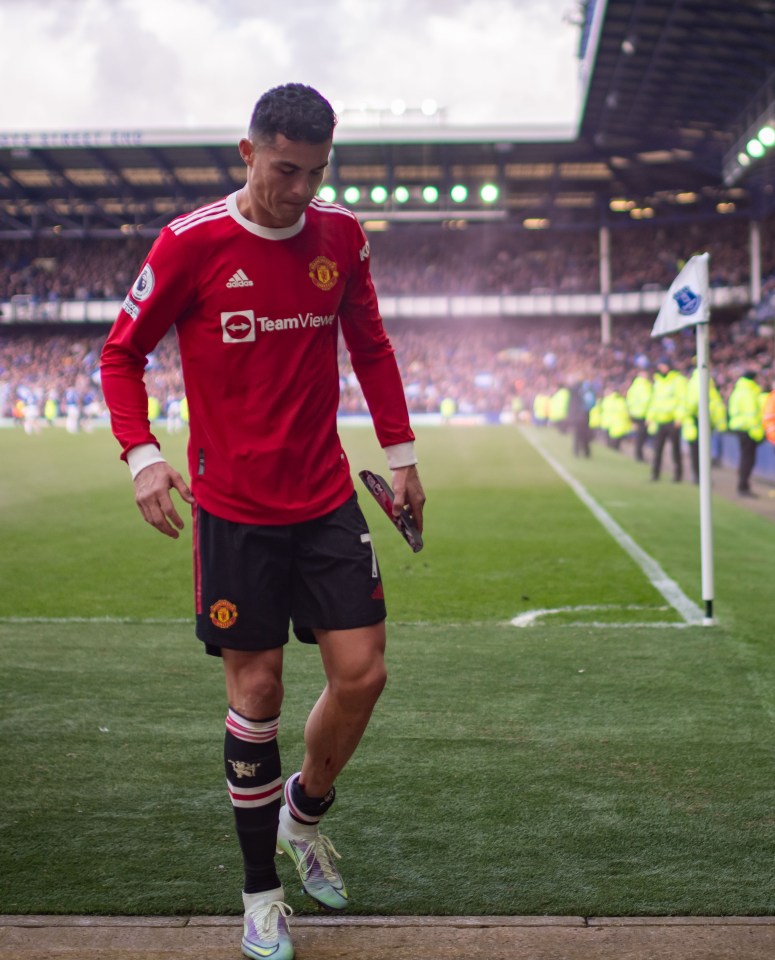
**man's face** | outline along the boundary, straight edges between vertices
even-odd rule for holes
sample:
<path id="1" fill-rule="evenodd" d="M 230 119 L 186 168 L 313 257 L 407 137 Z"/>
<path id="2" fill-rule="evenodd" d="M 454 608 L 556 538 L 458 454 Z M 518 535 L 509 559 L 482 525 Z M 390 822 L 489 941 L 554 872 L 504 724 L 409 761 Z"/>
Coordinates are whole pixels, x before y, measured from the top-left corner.
<path id="1" fill-rule="evenodd" d="M 289 140 L 278 133 L 271 142 L 254 143 L 247 139 L 240 140 L 239 150 L 247 166 L 247 189 L 251 216 L 259 225 L 272 228 L 285 228 L 296 223 L 316 193 L 322 181 L 332 145 L 331 139 L 319 144 Z"/>

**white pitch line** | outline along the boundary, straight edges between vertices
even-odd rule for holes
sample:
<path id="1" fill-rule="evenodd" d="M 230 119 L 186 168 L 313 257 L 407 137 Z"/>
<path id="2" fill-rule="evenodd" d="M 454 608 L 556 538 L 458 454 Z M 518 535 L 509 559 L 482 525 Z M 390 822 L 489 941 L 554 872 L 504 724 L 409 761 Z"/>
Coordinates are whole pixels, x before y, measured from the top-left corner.
<path id="1" fill-rule="evenodd" d="M 653 607 L 638 605 L 577 605 L 554 608 L 533 609 L 518 615 L 511 619 L 510 625 L 519 628 L 532 627 L 541 617 L 564 613 L 634 610 L 634 611 L 653 610 Z M 557 626 L 574 627 L 611 627 L 620 628 L 624 627 L 641 628 L 651 627 L 656 628 L 683 628 L 692 624 L 682 621 L 659 621 L 620 623 L 601 621 L 574 621 L 563 623 Z"/>
<path id="2" fill-rule="evenodd" d="M 638 545 L 588 492 L 580 482 L 574 477 L 535 440 L 523 430 L 523 435 L 577 495 L 621 547 L 626 551 L 642 570 L 652 584 L 665 599 L 684 619 L 689 625 L 701 625 L 704 621 L 703 613 L 697 605 L 686 596 L 676 582 L 667 576 L 658 563 Z"/>
<path id="3" fill-rule="evenodd" d="M 150 625 L 188 624 L 194 624 L 193 618 L 142 618 L 106 616 L 98 617 L 30 617 L 6 616 L 0 618 L 0 623 L 7 624 L 77 624 L 127 624 Z"/>
<path id="4" fill-rule="evenodd" d="M 391 625 L 398 628 L 437 627 L 455 628 L 512 627 L 530 627 L 542 616 L 565 612 L 577 612 L 597 610 L 654 609 L 649 607 L 621 606 L 582 606 L 532 610 L 519 615 L 510 620 L 444 622 L 440 621 L 391 621 Z M 187 625 L 193 628 L 194 620 L 181 618 L 61 617 L 36 617 L 0 616 L 0 625 L 64 625 L 68 624 L 95 625 L 105 624 L 124 625 Z M 569 621 L 556 625 L 560 627 L 631 628 L 683 628 L 694 624 L 681 621 L 668 622 L 660 621 L 619 623 L 600 621 Z"/>

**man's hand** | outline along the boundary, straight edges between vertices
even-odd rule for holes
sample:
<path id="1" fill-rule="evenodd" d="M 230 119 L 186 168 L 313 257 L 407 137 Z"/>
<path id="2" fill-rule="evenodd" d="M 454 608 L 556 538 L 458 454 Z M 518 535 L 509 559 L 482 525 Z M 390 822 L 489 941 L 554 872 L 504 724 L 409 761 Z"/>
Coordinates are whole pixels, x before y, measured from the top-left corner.
<path id="1" fill-rule="evenodd" d="M 184 524 L 173 503 L 170 494 L 172 488 L 176 489 L 184 501 L 192 505 L 195 501 L 192 494 L 183 477 L 166 462 L 155 462 L 140 471 L 134 479 L 136 503 L 145 520 L 163 534 L 174 539 L 179 538 L 179 530 L 183 530 Z"/>
<path id="2" fill-rule="evenodd" d="M 423 507 L 426 499 L 416 465 L 397 468 L 391 470 L 394 497 L 393 508 L 393 515 L 398 517 L 404 507 L 408 506 L 418 530 L 421 534 L 423 529 Z"/>

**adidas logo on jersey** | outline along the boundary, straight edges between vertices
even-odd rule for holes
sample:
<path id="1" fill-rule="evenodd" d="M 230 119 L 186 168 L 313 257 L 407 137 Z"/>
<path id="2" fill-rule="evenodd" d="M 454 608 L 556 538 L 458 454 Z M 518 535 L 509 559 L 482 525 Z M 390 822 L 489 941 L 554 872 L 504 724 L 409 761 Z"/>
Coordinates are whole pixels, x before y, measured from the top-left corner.
<path id="1" fill-rule="evenodd" d="M 247 276 L 243 270 L 238 269 L 226 284 L 227 288 L 236 288 L 254 286 L 253 282 Z"/>

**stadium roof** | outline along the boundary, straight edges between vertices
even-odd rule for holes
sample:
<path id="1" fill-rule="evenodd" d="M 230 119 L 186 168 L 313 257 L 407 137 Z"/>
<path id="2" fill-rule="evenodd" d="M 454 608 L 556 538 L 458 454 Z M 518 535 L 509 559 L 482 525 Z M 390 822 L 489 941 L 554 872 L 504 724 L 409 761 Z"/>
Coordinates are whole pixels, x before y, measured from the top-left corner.
<path id="1" fill-rule="evenodd" d="M 664 220 L 730 213 L 762 218 L 773 205 L 773 163 L 767 152 L 743 166 L 736 159 L 753 131 L 770 116 L 775 70 L 775 0 L 586 0 L 579 56 L 583 104 L 578 130 L 506 128 L 456 128 L 429 121 L 397 123 L 380 117 L 370 125 L 340 124 L 329 177 L 340 198 L 346 186 L 358 186 L 362 196 L 353 206 L 364 220 L 413 220 L 496 219 L 564 227 L 627 223 L 653 216 Z M 0 237 L 21 237 L 52 231 L 66 235 L 154 234 L 170 217 L 234 190 L 244 182 L 244 169 L 236 148 L 242 130 L 0 132 Z M 497 184 L 500 192 L 496 201 L 482 202 L 477 191 L 485 183 Z M 448 197 L 454 183 L 468 187 L 466 202 L 456 203 Z M 387 202 L 372 202 L 368 193 L 376 183 L 387 187 Z M 429 203 L 420 196 L 423 186 L 437 186 L 440 199 Z M 409 201 L 398 203 L 391 193 L 398 185 L 408 187 Z"/>
<path id="2" fill-rule="evenodd" d="M 643 180 L 650 189 L 675 183 L 675 173 L 686 173 L 697 186 L 744 183 L 753 193 L 772 182 L 773 166 L 769 157 L 741 168 L 734 158 L 764 123 L 775 119 L 775 1 L 765 0 L 590 0 L 582 40 L 582 73 L 585 97 L 579 136 L 611 158 L 621 158 L 622 180 L 636 188 Z"/>

